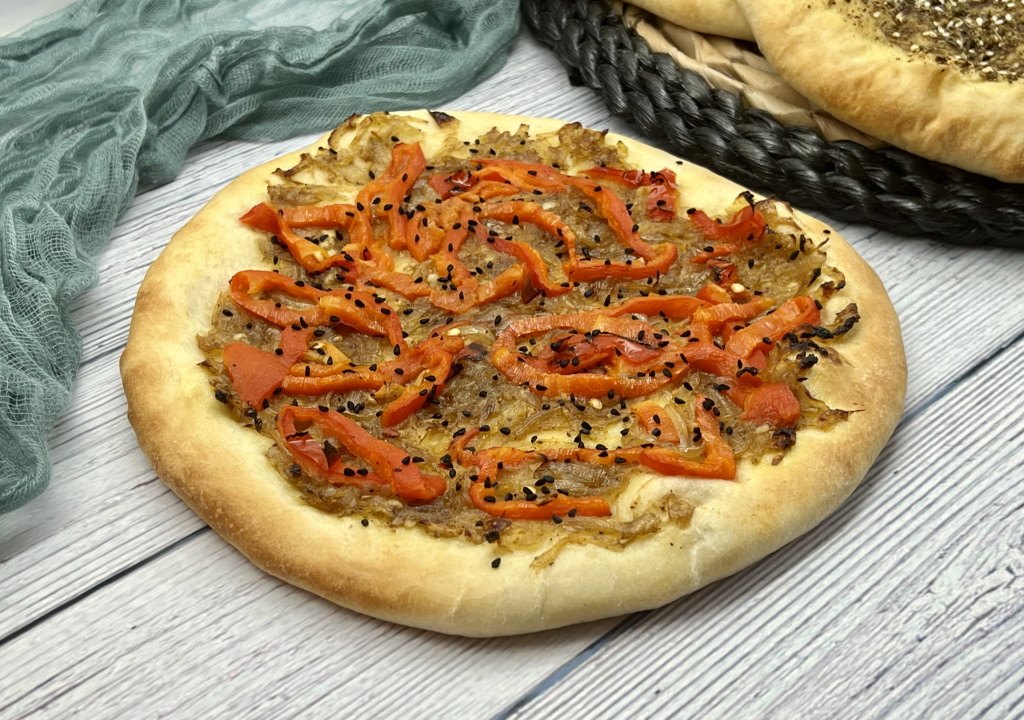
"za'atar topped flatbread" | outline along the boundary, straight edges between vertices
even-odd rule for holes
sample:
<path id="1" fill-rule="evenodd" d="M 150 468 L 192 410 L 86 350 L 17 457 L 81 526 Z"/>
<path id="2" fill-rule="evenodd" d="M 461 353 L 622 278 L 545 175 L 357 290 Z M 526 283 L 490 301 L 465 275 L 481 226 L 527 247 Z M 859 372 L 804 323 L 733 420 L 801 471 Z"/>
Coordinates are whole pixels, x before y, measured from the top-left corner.
<path id="1" fill-rule="evenodd" d="M 161 478 L 224 538 L 269 572 L 350 608 L 396 622 L 464 635 L 499 635 L 534 631 L 658 606 L 748 565 L 819 523 L 855 488 L 902 413 L 906 371 L 897 319 L 879 279 L 842 239 L 823 224 L 635 141 L 552 120 L 473 113 L 354 116 L 314 146 L 249 171 L 221 191 L 173 239 L 149 272 L 140 290 L 122 370 L 132 425 Z"/>
<path id="2" fill-rule="evenodd" d="M 1001 0 L 737 0 L 753 31 L 759 47 L 784 80 L 824 110 L 861 131 L 919 155 L 1008 182 L 1024 182 L 1024 135 L 1020 131 L 1020 118 L 1024 105 L 1024 42 L 1017 3 Z"/>

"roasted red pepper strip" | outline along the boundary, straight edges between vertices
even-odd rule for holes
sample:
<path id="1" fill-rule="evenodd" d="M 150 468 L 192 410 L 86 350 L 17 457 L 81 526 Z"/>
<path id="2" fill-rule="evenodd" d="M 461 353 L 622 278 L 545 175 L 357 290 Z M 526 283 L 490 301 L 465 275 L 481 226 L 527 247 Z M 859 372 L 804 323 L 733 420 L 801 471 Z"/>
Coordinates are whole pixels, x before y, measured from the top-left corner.
<path id="1" fill-rule="evenodd" d="M 786 334 L 795 330 L 802 325 L 818 325 L 820 321 L 820 311 L 815 300 L 807 295 L 789 299 L 772 313 L 756 321 L 747 327 L 737 332 L 731 337 L 726 346 L 727 351 L 741 358 L 747 358 L 757 349 L 767 350 Z M 769 340 L 770 344 L 764 343 L 765 338 Z"/>
<path id="2" fill-rule="evenodd" d="M 280 353 L 260 349 L 241 342 L 230 343 L 223 349 L 223 361 L 224 367 L 240 399 L 251 407 L 257 408 L 265 401 L 269 401 L 275 390 L 281 387 L 291 365 L 306 352 L 313 329 L 296 330 L 288 329 L 283 330 L 279 348 Z"/>
<path id="3" fill-rule="evenodd" d="M 308 446 L 305 441 L 293 444 L 298 423 L 316 424 L 324 434 L 338 440 L 350 454 L 366 461 L 383 482 L 391 486 L 392 491 L 404 501 L 413 504 L 430 503 L 447 490 L 447 483 L 440 477 L 423 474 L 405 451 L 385 441 L 378 439 L 343 414 L 329 410 L 325 412 L 312 408 L 284 406 L 278 415 L 277 428 L 285 442 L 285 448 L 297 461 L 302 457 L 309 463 Z"/>
<path id="4" fill-rule="evenodd" d="M 637 170 L 624 170 L 607 167 L 595 167 L 584 171 L 585 176 L 596 180 L 617 182 L 633 188 L 650 185 L 651 190 L 648 196 L 647 205 L 648 214 L 654 221 L 670 221 L 675 217 L 676 199 L 676 177 L 673 171 L 666 169 L 656 172 L 647 173 Z"/>
<path id="5" fill-rule="evenodd" d="M 571 283 L 557 284 L 551 281 L 548 274 L 547 267 L 538 251 L 528 244 L 523 242 L 510 242 L 500 237 L 487 238 L 489 243 L 498 251 L 512 256 L 520 260 L 527 269 L 534 287 L 547 297 L 555 297 L 568 293 L 572 288 Z"/>
<path id="6" fill-rule="evenodd" d="M 469 487 L 469 496 L 474 505 L 488 514 L 515 519 L 549 519 L 554 515 L 564 516 L 575 510 L 576 515 L 591 516 L 607 516 L 611 514 L 609 503 L 601 496 L 572 497 L 559 494 L 538 496 L 537 500 L 504 500 L 494 495 L 493 487 L 496 483 L 498 473 L 503 469 L 519 466 L 529 460 L 545 461 L 544 454 L 505 447 L 496 447 L 474 453 L 467 464 L 478 467 L 478 479 Z"/>
<path id="7" fill-rule="evenodd" d="M 697 342 L 681 345 L 681 351 L 690 368 L 699 371 L 707 372 L 728 380 L 731 387 L 735 388 L 737 383 L 752 387 L 761 385 L 763 381 L 755 374 L 743 369 L 749 366 L 740 358 L 731 352 L 720 348 L 709 342 Z"/>
<path id="8" fill-rule="evenodd" d="M 583 372 L 571 375 L 543 371 L 513 350 L 520 336 L 559 329 L 575 330 L 580 333 L 607 332 L 635 340 L 640 330 L 653 334 L 654 330 L 649 324 L 622 318 L 614 318 L 591 312 L 524 318 L 513 322 L 501 332 L 491 348 L 491 363 L 516 385 L 528 384 L 532 390 L 546 396 L 553 396 L 574 394 L 580 397 L 602 397 L 611 391 L 625 398 L 648 394 L 670 381 L 671 377 L 659 373 L 655 376 L 633 377 Z"/>
<path id="9" fill-rule="evenodd" d="M 523 162 L 513 160 L 493 158 L 486 158 L 473 161 L 484 168 L 473 173 L 482 180 L 506 182 L 513 185 L 520 191 L 528 191 L 539 190 L 543 192 L 557 192 L 564 191 L 566 186 L 564 177 L 556 170 L 550 166 L 544 164 Z"/>
<path id="10" fill-rule="evenodd" d="M 660 441 L 677 444 L 681 441 L 679 433 L 672 419 L 664 407 L 653 401 L 643 401 L 633 406 L 633 411 L 644 431 L 657 437 Z"/>
<path id="11" fill-rule="evenodd" d="M 385 427 L 392 427 L 398 424 L 420 409 L 432 395 L 440 395 L 451 372 L 454 361 L 453 354 L 442 349 L 428 348 L 422 351 L 423 357 L 422 363 L 426 374 L 422 380 L 407 385 L 401 396 L 387 405 L 381 416 L 381 424 Z"/>
<path id="12" fill-rule="evenodd" d="M 681 475 L 701 478 L 730 480 L 735 478 L 735 457 L 731 448 L 721 436 L 717 417 L 705 405 L 708 401 L 705 396 L 697 394 L 695 412 L 695 419 L 705 446 L 704 459 L 699 462 L 688 460 L 677 451 L 671 448 L 657 447 L 644 449 L 640 458 L 641 464 L 664 475 Z"/>
<path id="13" fill-rule="evenodd" d="M 236 273 L 231 279 L 229 285 L 232 300 L 249 313 L 280 327 L 285 327 L 304 322 L 314 326 L 322 324 L 323 314 L 317 303 L 327 293 L 306 284 L 297 285 L 295 280 L 282 274 L 267 271 L 247 270 Z M 310 302 L 310 306 L 302 308 L 288 307 L 271 299 L 258 300 L 251 295 L 260 292 L 288 295 L 296 300 Z"/>
<path id="14" fill-rule="evenodd" d="M 655 276 L 668 271 L 674 263 L 678 255 L 678 248 L 672 243 L 664 243 L 653 249 L 654 254 L 652 258 L 644 263 L 633 261 L 629 263 L 605 260 L 589 260 L 579 261 L 577 267 L 569 272 L 571 279 L 578 282 L 588 282 L 595 281 L 608 277 L 628 279 L 642 279 Z"/>
<path id="15" fill-rule="evenodd" d="M 699 252 L 693 259 L 692 263 L 704 263 L 711 259 L 738 252 L 759 242 L 763 239 L 766 227 L 766 223 L 762 214 L 751 206 L 746 206 L 735 214 L 728 224 L 723 224 L 710 218 L 702 211 L 698 210 L 689 214 L 690 221 L 699 228 L 706 239 L 712 243 L 712 249 Z"/>
<path id="16" fill-rule="evenodd" d="M 784 427 L 793 425 L 800 417 L 801 413 L 800 403 L 789 386 L 784 383 L 768 383 L 751 391 L 744 404 L 744 412 L 738 417 L 756 424 L 766 424 L 776 427 Z"/>
<path id="17" fill-rule="evenodd" d="M 521 265 L 517 264 L 502 273 L 497 277 L 476 287 L 472 291 L 458 290 L 444 292 L 436 289 L 430 293 L 430 302 L 437 307 L 455 314 L 460 314 L 466 312 L 474 307 L 498 300 L 513 294 L 521 287 L 526 271 Z"/>
<path id="18" fill-rule="evenodd" d="M 266 203 L 260 203 L 252 208 L 239 219 L 244 223 L 256 229 L 269 233 L 276 233 L 278 230 L 278 215 L 277 211 Z"/>
<path id="19" fill-rule="evenodd" d="M 648 213 L 652 220 L 665 222 L 675 219 L 676 207 L 677 188 L 675 172 L 667 169 L 650 173 L 651 187 L 647 202 Z"/>
<path id="20" fill-rule="evenodd" d="M 316 395 L 353 390 L 378 390 L 387 383 L 409 386 L 401 396 L 386 407 L 382 415 L 382 424 L 386 427 L 402 422 L 409 414 L 402 414 L 404 408 L 411 408 L 410 413 L 418 409 L 427 398 L 418 394 L 423 390 L 433 391 L 435 396 L 441 393 L 450 374 L 454 355 L 463 349 L 465 343 L 461 337 L 432 335 L 395 361 L 367 366 L 347 366 L 299 363 L 292 365 L 282 384 L 285 393 L 295 395 Z M 421 382 L 417 377 L 426 371 L 426 375 Z"/>
<path id="21" fill-rule="evenodd" d="M 597 311 L 602 314 L 619 317 L 630 314 L 639 314 L 651 317 L 661 316 L 673 320 L 690 319 L 699 308 L 703 307 L 705 303 L 694 297 L 683 295 L 652 295 L 645 297 L 640 297 L 625 301 L 617 306 Z"/>
<path id="22" fill-rule="evenodd" d="M 248 270 L 237 273 L 230 281 L 230 293 L 233 300 L 246 311 L 281 327 L 304 324 L 311 326 L 343 324 L 364 333 L 385 336 L 401 349 L 406 347 L 398 315 L 385 303 L 378 303 L 370 293 L 342 290 L 326 291 L 315 288 L 301 281 L 296 281 L 281 274 L 265 271 Z M 258 292 L 276 292 L 296 299 L 316 303 L 310 307 L 301 309 L 287 307 L 271 299 L 258 300 L 251 295 Z"/>
<path id="23" fill-rule="evenodd" d="M 569 258 L 575 259 L 575 238 L 574 234 L 558 215 L 545 210 L 538 204 L 526 201 L 506 201 L 508 202 L 484 204 L 477 216 L 483 219 L 493 219 L 513 224 L 528 222 L 553 235 L 563 242 Z"/>
<path id="24" fill-rule="evenodd" d="M 713 337 L 721 332 L 722 325 L 731 321 L 743 321 L 752 319 L 773 306 L 774 302 L 771 298 L 762 295 L 754 297 L 749 303 L 735 303 L 729 302 L 713 305 L 706 305 L 695 312 L 689 328 L 692 336 L 697 338 L 703 342 L 711 342 Z"/>
<path id="25" fill-rule="evenodd" d="M 709 282 L 697 292 L 696 297 L 705 302 L 713 305 L 729 303 L 733 300 L 731 296 L 724 288 L 716 284 Z"/>
<path id="26" fill-rule="evenodd" d="M 308 474 L 320 477 L 334 485 L 351 485 L 376 490 L 387 486 L 387 482 L 374 473 L 347 466 L 340 462 L 340 458 L 335 458 L 333 463 L 329 461 L 324 445 L 304 431 L 299 431 L 296 426 L 296 417 L 293 409 L 278 415 L 277 427 L 286 444 L 291 457 L 302 470 Z M 298 419 L 300 423 L 305 423 L 304 419 Z"/>
<path id="27" fill-rule="evenodd" d="M 556 515 L 562 517 L 569 515 L 572 511 L 581 516 L 608 516 L 612 513 L 607 500 L 599 496 L 572 497 L 559 494 L 541 497 L 551 498 L 548 502 L 521 500 L 510 500 L 498 499 L 480 482 L 472 483 L 469 489 L 469 496 L 476 507 L 489 514 L 514 519 L 549 519 Z M 488 498 L 495 498 L 492 503 Z"/>
<path id="28" fill-rule="evenodd" d="M 255 228 L 274 234 L 277 239 L 306 270 L 312 273 L 318 273 L 333 267 L 352 268 L 354 261 L 353 256 L 345 252 L 328 255 L 315 243 L 293 232 L 289 218 L 293 219 L 297 225 L 308 227 L 339 228 L 349 230 L 353 247 L 363 248 L 373 238 L 365 218 L 354 212 L 352 206 L 340 205 L 318 207 L 313 206 L 284 210 L 276 210 L 265 204 L 259 204 L 242 216 L 241 221 Z"/>
<path id="29" fill-rule="evenodd" d="M 393 249 L 405 248 L 406 238 L 406 217 L 403 213 L 402 206 L 404 199 L 427 165 L 419 143 L 398 143 L 393 148 L 390 163 L 382 175 L 368 183 L 357 195 L 357 207 L 362 205 L 362 210 L 368 218 L 385 218 L 389 225 L 389 246 Z"/>
<path id="30" fill-rule="evenodd" d="M 586 178 L 565 176 L 566 182 L 584 193 L 597 207 L 600 214 L 607 222 L 621 244 L 632 249 L 635 254 L 649 262 L 655 258 L 658 252 L 644 241 L 634 228 L 635 224 L 624 203 L 614 192 L 606 191 L 597 183 Z"/>
<path id="31" fill-rule="evenodd" d="M 456 194 L 466 191 L 474 185 L 476 181 L 468 170 L 463 169 L 449 175 L 437 174 L 432 174 L 427 181 L 441 199 L 445 200 Z"/>

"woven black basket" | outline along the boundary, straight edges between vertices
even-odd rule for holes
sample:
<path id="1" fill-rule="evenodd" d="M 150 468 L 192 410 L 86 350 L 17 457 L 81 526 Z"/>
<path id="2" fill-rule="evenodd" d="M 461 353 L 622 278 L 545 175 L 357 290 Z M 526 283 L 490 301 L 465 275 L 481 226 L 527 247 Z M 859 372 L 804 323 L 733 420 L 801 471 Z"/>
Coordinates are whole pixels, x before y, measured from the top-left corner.
<path id="1" fill-rule="evenodd" d="M 620 16 L 602 0 L 523 0 L 524 18 L 534 34 L 552 49 L 568 70 L 571 82 L 595 89 L 615 115 L 635 126 L 660 146 L 752 188 L 807 208 L 816 208 L 833 218 L 866 223 L 903 235 L 922 235 L 956 244 L 1024 247 L 1024 186 L 1005 184 L 891 148 L 872 150 L 850 141 L 829 142 L 810 129 L 784 126 L 764 112 L 745 106 L 735 94 L 710 88 L 704 78 L 678 67 L 668 55 L 652 52 L 644 40 L 624 25 Z"/>

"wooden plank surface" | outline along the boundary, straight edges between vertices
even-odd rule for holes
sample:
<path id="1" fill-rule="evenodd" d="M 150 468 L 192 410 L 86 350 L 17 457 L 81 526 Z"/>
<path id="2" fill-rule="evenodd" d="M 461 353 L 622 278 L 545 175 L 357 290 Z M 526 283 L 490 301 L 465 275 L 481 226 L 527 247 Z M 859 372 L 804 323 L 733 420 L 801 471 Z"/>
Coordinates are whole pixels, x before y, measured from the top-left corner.
<path id="1" fill-rule="evenodd" d="M 645 717 L 777 717 L 926 718 L 1019 717 L 1024 710 L 1024 515 L 1024 407 L 1019 403 L 988 402 L 1005 394 L 1006 370 L 1024 363 L 1024 344 L 1017 343 L 900 427 L 865 481 L 852 498 L 821 526 L 752 568 L 658 611 L 635 616 L 579 665 L 565 668 L 556 683 L 541 683 L 506 716 L 512 718 L 542 717 L 556 710 L 564 718 L 621 717 L 625 709 L 643 707 Z"/>
<path id="2" fill-rule="evenodd" d="M 85 339 L 85 360 L 72 405 L 53 434 L 54 483 L 44 496 L 0 520 L 0 667 L 7 668 L 0 692 L 0 717 L 30 714 L 57 718 L 88 707 L 92 717 L 218 714 L 278 718 L 305 709 L 345 716 L 409 715 L 413 717 L 560 714 L 616 717 L 648 710 L 652 715 L 791 716 L 806 707 L 824 715 L 853 706 L 867 713 L 953 715 L 952 710 L 1020 713 L 1021 658 L 1012 637 L 1020 634 L 1021 498 L 1017 402 L 993 417 L 972 407 L 972 392 L 1020 400 L 1024 393 L 1003 376 L 1021 352 L 1024 256 L 1004 250 L 971 250 L 902 239 L 859 226 L 837 226 L 883 277 L 901 314 L 911 369 L 908 418 L 864 487 L 825 525 L 750 570 L 660 611 L 527 638 L 480 642 L 442 637 L 361 618 L 263 575 L 206 529 L 154 476 L 128 428 L 116 366 L 139 281 L 171 233 L 241 170 L 308 142 L 295 139 L 273 144 L 214 142 L 193 152 L 178 181 L 141 195 L 118 224 L 112 244 L 100 258 L 102 283 L 76 303 L 75 318 Z M 571 87 L 549 52 L 522 36 L 506 69 L 448 107 L 561 117 L 630 134 L 587 90 Z"/>

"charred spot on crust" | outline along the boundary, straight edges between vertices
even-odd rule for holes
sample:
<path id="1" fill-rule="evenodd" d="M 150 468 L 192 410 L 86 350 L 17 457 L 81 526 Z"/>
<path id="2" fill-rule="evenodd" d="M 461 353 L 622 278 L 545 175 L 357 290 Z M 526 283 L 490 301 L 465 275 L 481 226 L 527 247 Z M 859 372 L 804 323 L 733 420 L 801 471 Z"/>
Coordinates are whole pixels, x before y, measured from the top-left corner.
<path id="1" fill-rule="evenodd" d="M 430 110 L 429 113 L 439 127 L 444 127 L 453 122 L 458 122 L 458 119 L 442 111 L 436 111 Z"/>

